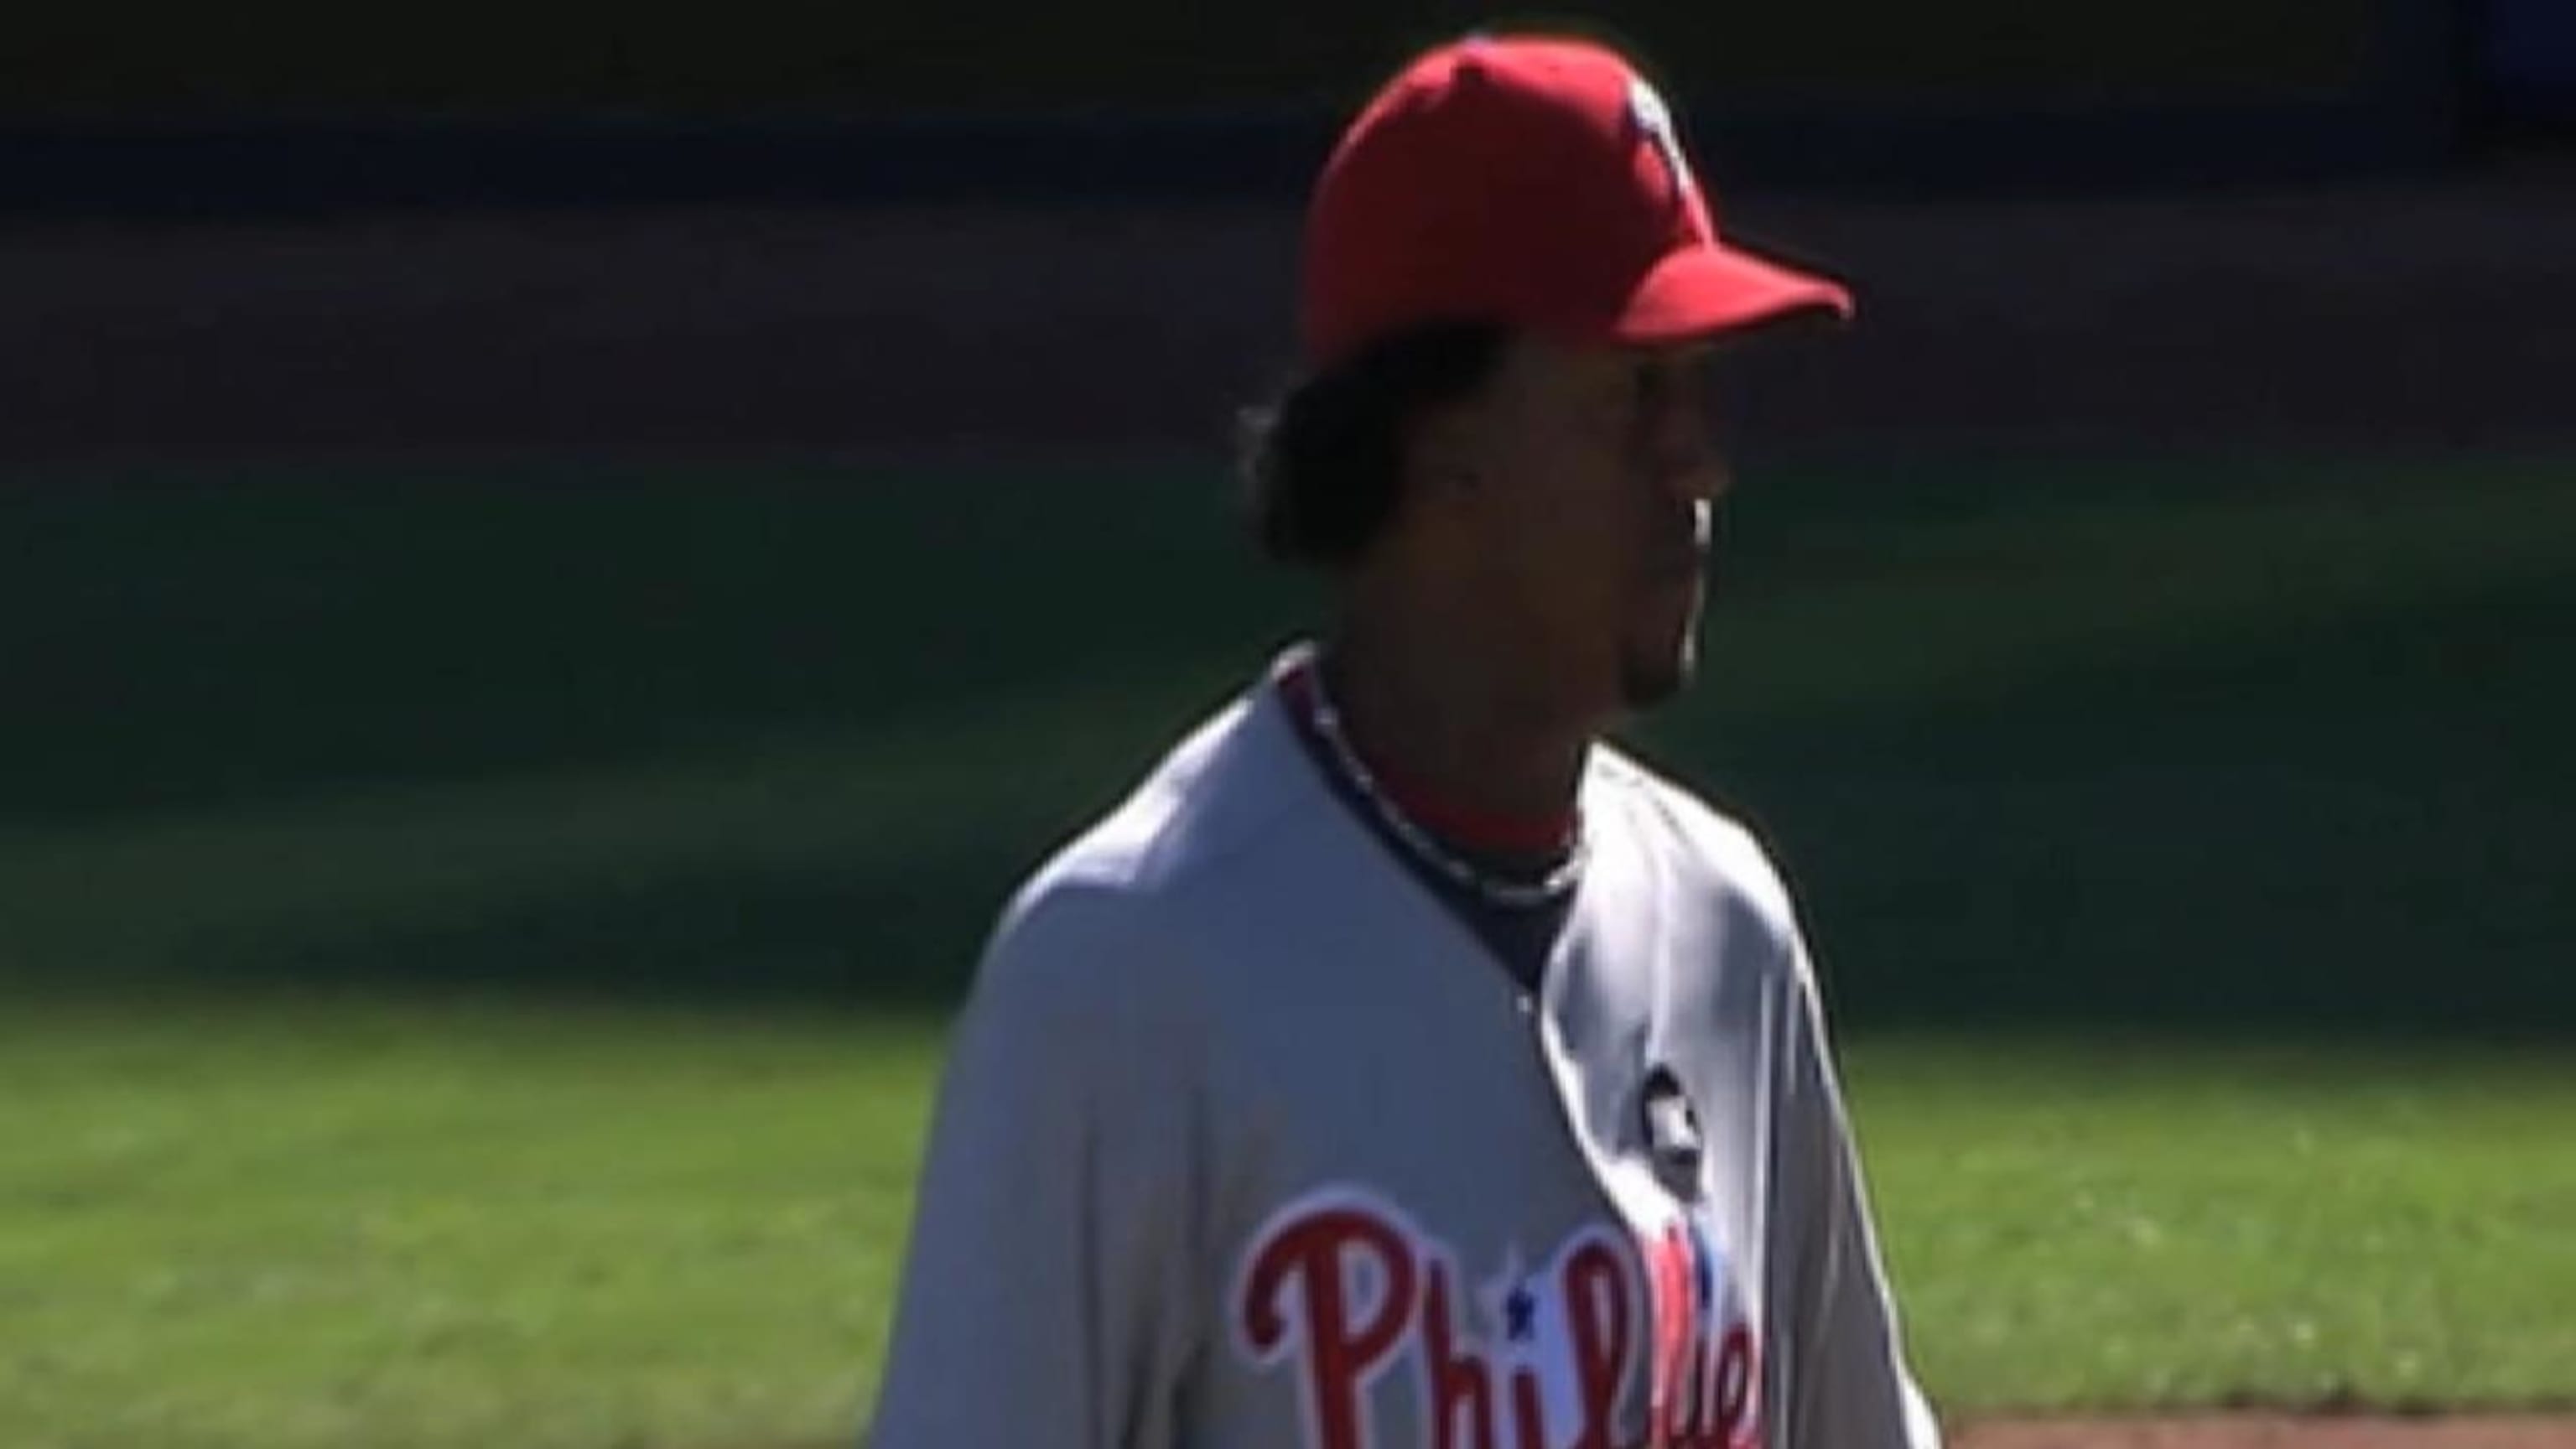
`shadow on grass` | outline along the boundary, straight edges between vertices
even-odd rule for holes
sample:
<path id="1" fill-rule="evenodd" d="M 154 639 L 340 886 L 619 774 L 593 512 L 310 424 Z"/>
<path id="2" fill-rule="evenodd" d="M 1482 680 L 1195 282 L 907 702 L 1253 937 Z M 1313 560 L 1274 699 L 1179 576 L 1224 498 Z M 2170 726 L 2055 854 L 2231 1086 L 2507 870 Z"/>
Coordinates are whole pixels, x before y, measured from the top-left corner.
<path id="1" fill-rule="evenodd" d="M 141 511 L 74 499 L 21 507 L 42 566 L 11 578 L 32 606 L 0 623 L 29 690 L 0 733 L 19 771 L 0 798 L 0 960 L 15 990 L 68 991 L 125 971 L 232 990 L 421 989 L 732 1005 L 936 1010 L 952 1002 L 1011 884 L 1188 724 L 1219 684 L 1257 670 L 1289 597 L 1220 548 L 1222 496 L 1202 479 L 1145 480 L 1107 506 L 1052 478 L 998 482 L 967 509 L 950 489 L 840 490 L 806 477 L 726 495 L 715 480 L 651 480 L 625 495 L 566 496 L 424 483 L 364 502 L 324 487 L 162 500 Z M 1776 549 L 1838 548 L 1923 569 L 1928 582 L 1812 588 L 1823 607 L 1756 623 L 1755 654 L 1910 682 L 1856 702 L 1718 677 L 1643 733 L 1651 755 L 1750 810 L 1796 882 L 1840 1018 L 1856 1027 L 2138 1027 L 2218 1034 L 2563 1035 L 2576 1031 L 2576 898 L 2563 834 L 2576 813 L 2576 704 L 2563 640 L 2576 635 L 2576 568 L 2366 585 L 2349 607 L 2276 609 L 2267 570 L 2306 567 L 2294 518 L 2236 614 L 2061 640 L 2019 657 L 1924 634 L 1921 605 L 1965 602 L 1961 632 L 1980 636 L 2083 603 L 2153 622 L 2189 578 L 2152 552 L 2113 555 L 2134 582 L 2063 576 L 2061 545 L 2120 546 L 2096 518 L 2055 536 L 2048 507 L 1995 486 L 1856 530 L 1841 515 L 1859 494 L 1820 487 L 1770 520 Z M 2410 515 L 2391 514 L 2346 565 L 2403 555 Z M 546 856 L 553 813 L 581 817 L 572 866 Z M 69 891 L 97 898 L 49 936 L 29 926 Z M 2104 495 L 2153 522 L 2154 494 L 2128 474 Z M 95 930 L 148 925 L 125 956 L 89 950 Z M 87 875 L 60 864 L 75 838 L 110 863 Z M 831 740 L 781 765 L 763 740 Z M 1797 576 L 1755 545 L 1749 577 Z M 1948 556 L 1917 543 L 1945 527 L 1963 540 Z M 2204 520 L 2183 515 L 2165 526 L 2188 546 Z M 1976 668 L 1917 668 L 1945 648 Z M 451 878 L 492 854 L 488 884 Z"/>
<path id="2" fill-rule="evenodd" d="M 0 658 L 7 668 L 0 823 L 79 823 L 330 798 L 351 791 L 587 768 L 787 734 L 873 728 L 889 720 L 938 716 L 1240 642 L 1287 594 L 1237 547 L 1224 479 L 1148 470 L 949 477 L 774 468 L 473 476 L 214 478 L 150 488 L 17 484 L 0 495 Z"/>
<path id="3" fill-rule="evenodd" d="M 1951 707 L 1742 727 L 1703 744 L 1767 829 L 1799 884 L 1825 966 L 1857 1022 L 1888 1025 L 2113 1024 L 2259 1033 L 2293 1028 L 2553 1037 L 2576 1031 L 2576 875 L 2566 831 L 2576 816 L 2576 676 L 2560 660 L 2576 611 L 2576 576 L 2499 582 L 2401 609 L 2353 613 L 2315 627 L 2215 641 L 2171 659 L 2088 659 Z"/>
<path id="4" fill-rule="evenodd" d="M 200 969 L 253 990 L 279 990 L 313 982 L 547 999 L 588 999 L 745 1010 L 856 1007 L 902 1013 L 936 1012 L 954 1004 L 990 919 L 1013 882 L 1002 859 L 963 861 L 902 879 L 810 868 L 696 872 L 474 911 L 393 933 L 360 928 L 284 950 L 215 954 Z"/>
<path id="5" fill-rule="evenodd" d="M 1855 1028 L 2137 1029 L 2215 1036 L 2554 1037 L 2576 1029 L 2576 974 L 2564 969 L 2576 919 L 2559 840 L 2571 801 L 2556 743 L 2575 718 L 2548 657 L 2515 632 L 2576 614 L 2574 582 L 2491 588 L 2392 618 L 2357 617 L 2151 665 L 2092 663 L 2019 682 L 2014 691 L 1853 718 L 1699 719 L 1655 744 L 1673 767 L 1751 802 L 1800 890 L 1839 1018 Z M 1187 721 L 1177 695 L 1101 706 L 1087 747 L 1019 792 L 993 783 L 990 732 L 906 756 L 924 800 L 954 793 L 964 824 L 837 861 L 825 842 L 803 859 L 764 866 L 700 860 L 620 872 L 613 882 L 556 885 L 194 943 L 184 969 L 259 990 L 312 982 L 787 1009 L 823 1006 L 937 1012 L 954 1001 L 992 917 L 1018 879 Z M 2455 635 L 2490 639 L 2474 709 L 2440 686 L 2460 656 L 2435 644 Z"/>

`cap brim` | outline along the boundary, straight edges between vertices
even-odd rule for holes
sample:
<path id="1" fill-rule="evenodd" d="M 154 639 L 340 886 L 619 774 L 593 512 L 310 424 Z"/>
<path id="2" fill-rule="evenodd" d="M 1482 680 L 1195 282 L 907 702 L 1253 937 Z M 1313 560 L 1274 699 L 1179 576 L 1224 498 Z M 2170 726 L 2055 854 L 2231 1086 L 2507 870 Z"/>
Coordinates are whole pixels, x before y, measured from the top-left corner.
<path id="1" fill-rule="evenodd" d="M 1820 314 L 1848 322 L 1855 311 L 1852 297 L 1844 286 L 1722 243 L 1677 250 L 1656 264 L 1633 294 L 1615 329 L 1616 341 L 1650 345 L 1682 343 L 1758 327 L 1804 315 Z"/>

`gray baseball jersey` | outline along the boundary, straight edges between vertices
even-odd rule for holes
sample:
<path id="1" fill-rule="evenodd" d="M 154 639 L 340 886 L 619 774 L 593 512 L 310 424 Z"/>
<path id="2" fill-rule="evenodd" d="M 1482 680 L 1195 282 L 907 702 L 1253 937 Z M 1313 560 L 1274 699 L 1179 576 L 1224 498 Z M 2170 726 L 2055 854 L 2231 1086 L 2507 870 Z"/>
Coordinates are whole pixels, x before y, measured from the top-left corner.
<path id="1" fill-rule="evenodd" d="M 1784 887 L 1749 834 L 1605 745 L 1594 750 L 1579 792 L 1590 856 L 1538 992 L 1524 991 L 1326 785 L 1267 682 L 1199 728 L 1129 799 L 1040 870 L 1004 913 L 956 1031 L 936 1113 L 872 1433 L 874 1449 L 1058 1446 L 1075 1449 L 1936 1449 L 1939 1435 L 1907 1371 L 1806 955 Z"/>

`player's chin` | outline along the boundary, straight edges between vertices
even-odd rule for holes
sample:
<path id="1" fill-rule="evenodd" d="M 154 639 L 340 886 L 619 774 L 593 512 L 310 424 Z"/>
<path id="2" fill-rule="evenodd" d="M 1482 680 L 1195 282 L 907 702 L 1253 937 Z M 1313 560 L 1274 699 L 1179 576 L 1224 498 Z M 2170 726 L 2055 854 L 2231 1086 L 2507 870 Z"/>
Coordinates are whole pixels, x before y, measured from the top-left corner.
<path id="1" fill-rule="evenodd" d="M 1632 646 L 1622 658 L 1620 685 L 1623 707 L 1634 712 L 1660 706 L 1683 692 L 1696 677 L 1698 665 L 1695 627 L 1685 627 L 1659 640 Z"/>
<path id="2" fill-rule="evenodd" d="M 1696 575 L 1659 590 L 1630 636 L 1621 658 L 1621 694 L 1623 707 L 1635 711 L 1662 704 L 1685 690 L 1697 674 L 1698 638 L 1703 591 Z"/>

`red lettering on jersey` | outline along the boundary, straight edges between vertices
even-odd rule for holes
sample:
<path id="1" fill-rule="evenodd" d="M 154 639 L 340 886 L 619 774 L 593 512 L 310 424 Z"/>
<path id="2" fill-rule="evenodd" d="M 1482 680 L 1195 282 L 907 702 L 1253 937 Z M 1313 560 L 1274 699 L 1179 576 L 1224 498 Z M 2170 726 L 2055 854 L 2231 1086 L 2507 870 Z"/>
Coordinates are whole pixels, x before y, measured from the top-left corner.
<path id="1" fill-rule="evenodd" d="M 1250 1266 L 1241 1297 L 1248 1343 L 1265 1358 L 1275 1356 L 1287 1342 L 1288 1327 L 1281 1300 L 1294 1288 L 1303 1325 L 1309 1423 L 1322 1449 L 1365 1449 L 1369 1443 L 1361 1393 L 1390 1360 L 1408 1328 L 1417 1293 L 1415 1257 L 1405 1234 L 1379 1217 L 1355 1208 L 1322 1208 L 1282 1227 L 1264 1244 Z M 1380 1291 L 1364 1322 L 1354 1322 L 1355 1272 L 1373 1265 Z"/>
<path id="2" fill-rule="evenodd" d="M 1516 1445 L 1521 1449 L 1548 1449 L 1546 1423 L 1537 1376 L 1526 1367 L 1518 1367 L 1510 1374 L 1510 1392 Z M 1585 1426 L 1583 1444 L 1590 1449 L 1596 1432 L 1589 1422 Z"/>
<path id="3" fill-rule="evenodd" d="M 1609 1449 L 1610 1435 L 1631 1353 L 1631 1312 L 1629 1277 L 1617 1251 L 1598 1239 L 1584 1242 L 1567 1255 L 1559 1275 L 1567 1312 L 1584 1432 L 1577 1449 Z"/>
<path id="4" fill-rule="evenodd" d="M 1691 1372 L 1694 1329 L 1693 1250 L 1683 1226 L 1677 1222 L 1644 1242 L 1653 1318 L 1652 1381 L 1649 1412 L 1655 1449 L 1693 1449 L 1687 1391 L 1697 1376 Z"/>
<path id="5" fill-rule="evenodd" d="M 1717 1449 L 1739 1449 L 1754 1444 L 1758 1436 L 1758 1379 L 1759 1357 L 1753 1335 L 1744 1323 L 1730 1324 L 1711 1360 L 1702 1399 L 1712 1410 L 1702 1418 L 1705 1443 Z"/>
<path id="6" fill-rule="evenodd" d="M 1655 1314 L 1655 1377 L 1650 1415 L 1655 1449 L 1748 1449 L 1760 1439 L 1758 1347 L 1751 1329 L 1727 1302 L 1702 1302 L 1698 1283 L 1705 1273 L 1700 1246 L 1681 1224 L 1644 1243 Z"/>
<path id="7" fill-rule="evenodd" d="M 1401 1211 L 1362 1192 L 1336 1188 L 1304 1199 L 1274 1217 L 1242 1259 L 1233 1304 L 1239 1350 L 1260 1366 L 1294 1362 L 1309 1449 L 1374 1449 L 1380 1431 L 1425 1449 L 1620 1449 L 1617 1428 L 1634 1373 L 1647 1369 L 1654 1394 L 1646 1432 L 1657 1449 L 1754 1449 L 1753 1340 L 1739 1321 L 1719 1345 L 1705 1342 L 1716 1326 L 1699 1302 L 1697 1248 L 1687 1231 L 1636 1241 L 1598 1227 L 1581 1230 L 1543 1266 L 1523 1276 L 1515 1253 L 1500 1278 L 1473 1290 L 1444 1246 L 1422 1234 Z M 1419 1419 L 1400 1428 L 1378 1423 L 1372 1388 L 1408 1353 L 1416 1355 Z"/>
<path id="8" fill-rule="evenodd" d="M 1437 1261 L 1427 1270 L 1422 1309 L 1428 1411 L 1433 1418 L 1431 1442 L 1435 1449 L 1489 1449 L 1496 1444 L 1495 1406 L 1490 1366 L 1482 1355 L 1458 1345 L 1452 1312 L 1448 1268 Z M 1461 1419 L 1469 1426 L 1462 1432 Z"/>

